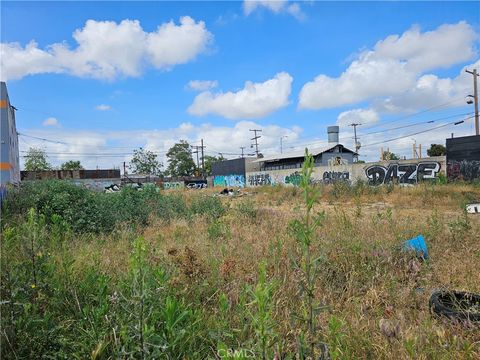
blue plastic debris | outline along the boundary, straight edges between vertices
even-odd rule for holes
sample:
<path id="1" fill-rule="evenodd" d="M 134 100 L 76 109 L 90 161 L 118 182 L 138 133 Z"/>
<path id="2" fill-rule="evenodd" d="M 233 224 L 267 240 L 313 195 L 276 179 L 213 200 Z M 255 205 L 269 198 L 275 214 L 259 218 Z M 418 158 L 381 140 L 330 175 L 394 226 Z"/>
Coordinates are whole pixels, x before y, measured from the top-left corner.
<path id="1" fill-rule="evenodd" d="M 403 249 L 407 251 L 411 251 L 412 250 L 416 252 L 416 254 L 422 256 L 426 261 L 428 258 L 428 251 L 426 243 L 424 238 L 423 235 L 419 235 L 416 237 L 411 239 L 404 242 Z"/>

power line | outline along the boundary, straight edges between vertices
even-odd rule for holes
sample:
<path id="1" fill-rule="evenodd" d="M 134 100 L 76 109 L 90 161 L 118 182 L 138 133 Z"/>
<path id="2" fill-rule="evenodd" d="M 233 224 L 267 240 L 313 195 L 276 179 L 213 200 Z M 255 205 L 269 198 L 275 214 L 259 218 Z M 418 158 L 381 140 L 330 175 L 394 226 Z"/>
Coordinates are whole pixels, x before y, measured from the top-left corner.
<path id="1" fill-rule="evenodd" d="M 433 123 L 437 121 L 444 120 L 459 116 L 463 116 L 472 114 L 472 112 L 466 112 L 468 113 L 456 114 L 455 114 L 435 119 L 406 125 L 398 126 L 400 127 L 391 128 L 360 134 L 358 135 L 361 136 L 370 135 L 400 129 L 415 126 L 429 123 Z"/>
<path id="2" fill-rule="evenodd" d="M 463 99 L 463 97 L 459 97 L 444 103 L 439 104 L 423 110 L 393 119 L 394 120 L 388 120 L 384 121 L 380 124 L 373 124 L 369 126 L 363 127 L 366 129 L 377 127 L 381 127 L 387 124 L 390 124 L 402 120 L 417 116 L 446 106 Z M 314 141 L 309 143 L 297 145 L 296 147 L 308 145 L 316 143 L 327 143 L 327 140 L 320 140 Z M 467 114 L 457 114 L 452 116 L 458 116 L 465 115 Z M 349 138 L 340 138 L 340 140 L 345 140 Z M 303 140 L 309 139 L 304 137 Z M 382 131 L 378 131 L 377 134 Z M 303 139 L 298 139 L 301 141 Z M 448 109 L 444 109 L 443 111 Z"/>
<path id="3" fill-rule="evenodd" d="M 17 132 L 18 135 L 21 136 L 35 139 L 47 142 L 55 143 L 58 144 L 69 145 L 69 144 L 64 142 L 53 140 L 48 139 L 34 136 L 29 135 Z M 70 145 L 72 145 L 71 143 Z"/>
<path id="4" fill-rule="evenodd" d="M 371 132 L 363 133 L 358 134 L 358 138 L 359 137 L 376 134 L 400 129 L 405 128 L 431 123 L 438 121 L 449 119 L 453 117 L 462 116 L 468 115 L 474 112 L 468 112 L 464 113 L 455 114 L 434 119 L 401 126 L 397 127 L 384 129 Z M 320 140 L 301 144 L 294 146 L 297 147 L 311 145 L 325 143 L 329 142 L 326 140 Z M 350 137 L 340 137 L 339 140 L 345 140 L 350 139 Z"/>
<path id="5" fill-rule="evenodd" d="M 386 121 L 381 124 L 377 125 L 373 125 L 366 128 L 373 128 L 371 127 L 381 126 L 385 124 L 389 124 L 392 123 L 412 117 L 440 108 L 446 106 L 463 99 L 463 97 L 459 98 L 456 98 L 452 100 L 442 104 L 436 105 L 426 109 L 410 114 L 405 115 L 395 119 Z"/>
<path id="6" fill-rule="evenodd" d="M 69 143 L 56 140 L 49 139 L 35 136 L 29 135 L 22 133 L 17 133 L 19 136 L 24 137 L 31 138 L 51 143 L 74 146 L 81 146 L 85 144 L 72 143 Z M 131 149 L 134 147 L 128 147 L 126 146 L 122 147 L 118 146 L 102 145 L 88 145 L 90 146 L 99 147 L 103 147 L 111 149 Z"/>
<path id="7" fill-rule="evenodd" d="M 462 120 L 448 123 L 432 128 L 417 132 L 402 136 L 373 143 L 365 145 L 363 145 L 363 147 L 372 146 L 381 144 L 397 140 L 424 133 L 436 130 L 453 124 L 454 125 L 458 125 L 463 123 L 467 120 L 472 118 L 475 116 L 471 116 Z"/>

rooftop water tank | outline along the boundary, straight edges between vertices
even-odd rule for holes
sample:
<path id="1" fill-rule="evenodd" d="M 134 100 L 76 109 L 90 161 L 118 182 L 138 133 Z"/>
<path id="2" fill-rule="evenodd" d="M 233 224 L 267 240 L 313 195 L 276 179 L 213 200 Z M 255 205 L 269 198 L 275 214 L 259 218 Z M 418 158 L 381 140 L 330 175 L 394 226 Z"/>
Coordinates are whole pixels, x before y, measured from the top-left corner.
<path id="1" fill-rule="evenodd" d="M 327 128 L 328 138 L 328 142 L 331 143 L 339 143 L 339 126 L 330 126 Z"/>

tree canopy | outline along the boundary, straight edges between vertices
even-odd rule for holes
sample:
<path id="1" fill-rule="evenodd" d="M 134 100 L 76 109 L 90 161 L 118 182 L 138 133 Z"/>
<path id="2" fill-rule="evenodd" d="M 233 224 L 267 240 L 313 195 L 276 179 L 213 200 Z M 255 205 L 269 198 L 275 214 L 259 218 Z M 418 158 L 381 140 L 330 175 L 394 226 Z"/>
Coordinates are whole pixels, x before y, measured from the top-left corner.
<path id="1" fill-rule="evenodd" d="M 39 171 L 50 170 L 52 167 L 48 161 L 48 157 L 43 149 L 38 148 L 34 147 L 30 147 L 27 152 L 25 156 L 25 171 Z"/>
<path id="2" fill-rule="evenodd" d="M 84 169 L 80 161 L 70 160 L 61 164 L 61 170 L 82 170 Z"/>
<path id="3" fill-rule="evenodd" d="M 389 151 L 384 151 L 383 154 L 383 160 L 400 160 L 400 157 L 396 154 Z"/>
<path id="4" fill-rule="evenodd" d="M 161 176 L 162 170 L 163 164 L 157 159 L 158 155 L 153 152 L 140 148 L 135 150 L 132 159 L 129 164 L 128 168 L 135 174 L 145 174 Z"/>
<path id="5" fill-rule="evenodd" d="M 427 150 L 427 155 L 431 157 L 434 156 L 441 156 L 446 155 L 446 147 L 440 144 L 431 144 L 430 149 Z"/>
<path id="6" fill-rule="evenodd" d="M 204 155 L 205 172 L 207 176 L 212 175 L 212 164 L 216 162 L 225 160 L 226 159 L 222 156 L 224 155 L 216 156 L 212 156 L 206 155 L 205 157 Z"/>
<path id="7" fill-rule="evenodd" d="M 180 140 L 180 142 L 175 144 L 169 149 L 167 153 L 168 165 L 167 171 L 168 175 L 173 176 L 192 176 L 195 172 L 196 167 L 192 157 L 191 148 L 189 143 L 184 140 Z"/>

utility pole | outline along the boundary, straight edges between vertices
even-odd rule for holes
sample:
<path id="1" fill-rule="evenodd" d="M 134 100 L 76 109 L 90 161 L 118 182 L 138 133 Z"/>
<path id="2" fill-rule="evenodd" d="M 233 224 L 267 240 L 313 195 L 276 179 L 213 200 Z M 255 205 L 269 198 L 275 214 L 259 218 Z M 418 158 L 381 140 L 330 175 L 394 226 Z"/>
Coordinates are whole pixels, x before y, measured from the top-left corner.
<path id="1" fill-rule="evenodd" d="M 192 149 L 194 147 L 196 150 L 191 153 L 197 154 L 196 155 L 197 161 L 196 160 L 197 165 L 197 169 L 199 169 L 199 146 L 193 146 L 192 145 Z"/>
<path id="2" fill-rule="evenodd" d="M 204 155 L 204 151 L 205 145 L 204 147 L 203 139 L 201 139 L 201 152 L 202 168 L 202 175 L 205 176 L 205 172 Z"/>
<path id="3" fill-rule="evenodd" d="M 241 151 L 241 158 L 244 158 L 244 151 L 245 147 L 241 146 L 243 147 L 240 147 Z"/>
<path id="4" fill-rule="evenodd" d="M 473 88 L 474 92 L 473 96 L 471 95 L 469 96 L 474 98 L 475 118 L 475 125 L 476 135 L 480 135 L 479 115 L 478 94 L 477 82 L 477 78 L 479 75 L 477 71 L 477 69 L 473 69 L 473 71 L 467 70 L 468 69 L 464 70 L 468 73 L 473 75 Z"/>
<path id="5" fill-rule="evenodd" d="M 250 129 L 249 131 L 255 132 L 254 133 L 254 137 L 250 139 L 253 141 L 255 141 L 255 150 L 257 158 L 258 158 L 259 154 L 258 147 L 258 139 L 262 136 L 257 136 L 257 132 L 262 132 L 262 130 L 258 129 Z M 253 147 L 253 144 L 250 146 Z"/>
<path id="6" fill-rule="evenodd" d="M 124 176 L 126 175 L 126 163 L 124 160 L 123 164 Z"/>
<path id="7" fill-rule="evenodd" d="M 354 128 L 354 133 L 355 149 L 355 153 L 356 151 L 357 155 L 360 147 L 358 142 L 357 137 L 356 127 L 361 125 L 363 124 L 357 123 L 353 123 L 348 125 L 351 126 Z M 358 155 L 356 157 L 358 162 Z"/>
<path id="8" fill-rule="evenodd" d="M 283 152 L 283 138 L 287 138 L 288 136 L 286 135 L 284 135 L 280 137 L 280 151 L 282 155 Z"/>

